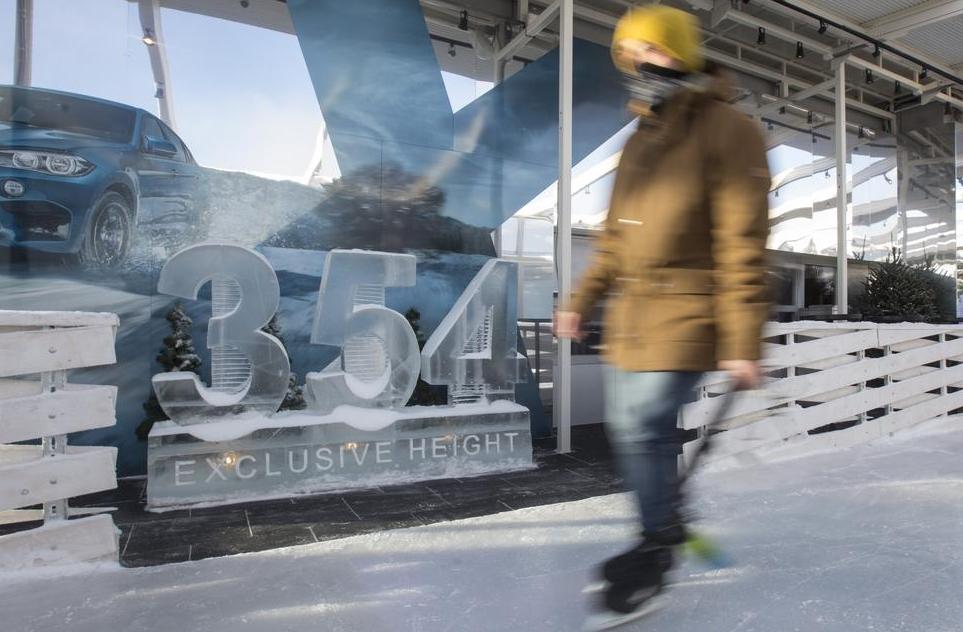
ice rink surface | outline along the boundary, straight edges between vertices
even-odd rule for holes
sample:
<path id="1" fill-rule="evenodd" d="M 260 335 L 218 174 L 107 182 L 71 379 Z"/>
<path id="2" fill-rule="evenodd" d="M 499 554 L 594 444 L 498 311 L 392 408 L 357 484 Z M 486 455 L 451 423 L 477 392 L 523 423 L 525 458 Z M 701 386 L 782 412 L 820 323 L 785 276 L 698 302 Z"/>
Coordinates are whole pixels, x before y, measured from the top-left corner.
<path id="1" fill-rule="evenodd" d="M 266 552 L 142 569 L 100 569 L 69 573 L 0 575 L 0 629 L 19 632 L 136 632 L 341 631 L 364 632 L 579 631 L 587 604 L 580 591 L 598 561 L 627 547 L 633 532 L 633 509 L 626 495 L 617 495 Z M 646 619 L 622 629 L 667 632 L 959 632 L 963 624 L 963 421 L 954 417 L 873 445 L 728 471 L 702 473 L 694 482 L 702 530 L 716 536 L 735 565 L 715 572 L 690 559 L 677 568 L 667 607 Z"/>

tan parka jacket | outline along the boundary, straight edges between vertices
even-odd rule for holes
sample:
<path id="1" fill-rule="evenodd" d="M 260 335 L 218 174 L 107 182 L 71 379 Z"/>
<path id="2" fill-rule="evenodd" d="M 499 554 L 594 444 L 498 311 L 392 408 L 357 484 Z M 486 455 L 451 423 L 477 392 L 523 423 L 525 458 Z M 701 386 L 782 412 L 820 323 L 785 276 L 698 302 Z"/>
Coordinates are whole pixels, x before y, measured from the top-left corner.
<path id="1" fill-rule="evenodd" d="M 626 371 L 715 371 L 719 360 L 757 360 L 760 356 L 760 333 L 768 313 L 765 265 L 770 178 L 763 135 L 755 122 L 725 102 L 727 88 L 720 78 L 703 88 L 685 88 L 674 94 L 662 107 L 640 119 L 639 128 L 626 144 L 618 168 L 609 213 L 591 264 L 573 298 L 570 308 L 586 317 L 595 303 L 608 294 L 604 333 L 605 355 L 612 364 Z"/>

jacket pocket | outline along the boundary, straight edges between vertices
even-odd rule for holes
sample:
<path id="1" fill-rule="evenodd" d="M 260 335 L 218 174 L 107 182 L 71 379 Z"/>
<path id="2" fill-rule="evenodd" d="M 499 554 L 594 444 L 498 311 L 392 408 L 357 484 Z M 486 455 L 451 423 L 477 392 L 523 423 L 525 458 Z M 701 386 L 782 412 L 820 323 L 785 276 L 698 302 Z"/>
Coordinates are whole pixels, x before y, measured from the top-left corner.
<path id="1" fill-rule="evenodd" d="M 714 288 L 714 272 L 710 270 L 686 269 L 664 269 L 653 272 L 644 293 L 642 310 L 645 315 L 646 336 L 658 340 L 711 343 L 716 339 Z"/>

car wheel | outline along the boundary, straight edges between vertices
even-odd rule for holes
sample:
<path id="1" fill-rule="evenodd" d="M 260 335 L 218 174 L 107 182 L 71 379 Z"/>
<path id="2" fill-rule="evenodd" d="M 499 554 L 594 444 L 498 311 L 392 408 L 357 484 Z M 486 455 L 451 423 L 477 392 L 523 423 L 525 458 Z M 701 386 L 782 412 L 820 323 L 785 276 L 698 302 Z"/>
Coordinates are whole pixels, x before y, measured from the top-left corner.
<path id="1" fill-rule="evenodd" d="M 130 205 L 122 195 L 114 192 L 108 192 L 96 203 L 77 257 L 85 267 L 92 269 L 115 269 L 125 261 L 130 250 L 132 234 Z"/>

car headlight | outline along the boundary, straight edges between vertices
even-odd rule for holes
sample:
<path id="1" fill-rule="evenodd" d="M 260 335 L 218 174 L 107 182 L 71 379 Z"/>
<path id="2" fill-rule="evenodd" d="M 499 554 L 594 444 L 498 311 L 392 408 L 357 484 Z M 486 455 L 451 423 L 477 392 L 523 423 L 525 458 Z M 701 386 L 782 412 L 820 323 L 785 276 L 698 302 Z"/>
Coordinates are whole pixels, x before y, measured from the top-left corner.
<path id="1" fill-rule="evenodd" d="M 86 175 L 93 170 L 94 165 L 83 158 L 74 154 L 19 150 L 12 151 L 0 151 L 0 166 L 10 166 L 15 168 L 28 170 L 60 176 L 75 177 Z"/>

